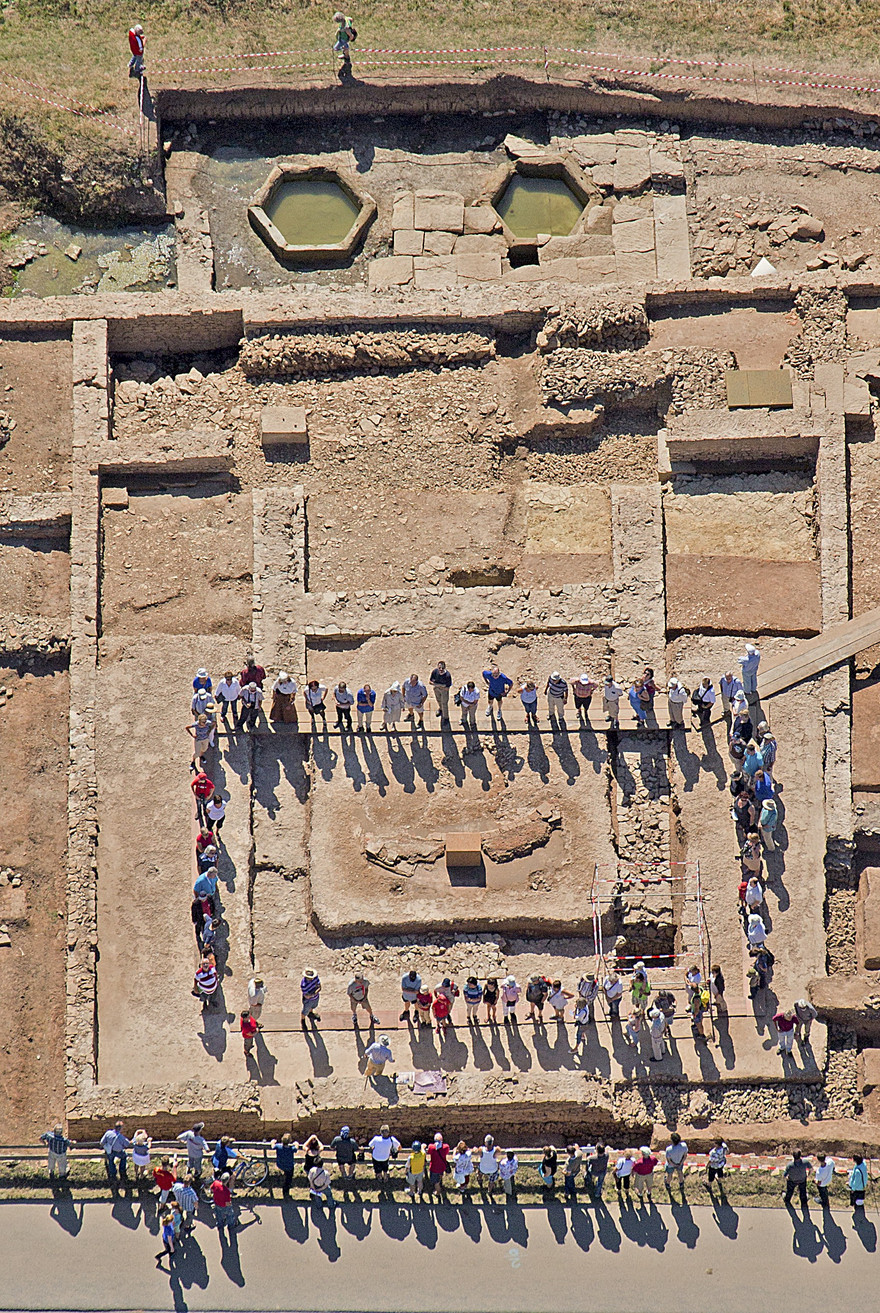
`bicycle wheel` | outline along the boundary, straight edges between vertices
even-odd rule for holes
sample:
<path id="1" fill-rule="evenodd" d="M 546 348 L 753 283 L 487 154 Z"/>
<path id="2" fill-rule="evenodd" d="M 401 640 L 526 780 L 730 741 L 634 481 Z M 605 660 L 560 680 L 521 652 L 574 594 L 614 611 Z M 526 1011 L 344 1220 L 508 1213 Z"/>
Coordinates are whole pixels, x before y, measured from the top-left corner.
<path id="1" fill-rule="evenodd" d="M 249 1188 L 253 1188 L 262 1184 L 268 1175 L 268 1169 L 264 1161 L 257 1159 L 249 1159 L 239 1176 L 240 1183 Z"/>

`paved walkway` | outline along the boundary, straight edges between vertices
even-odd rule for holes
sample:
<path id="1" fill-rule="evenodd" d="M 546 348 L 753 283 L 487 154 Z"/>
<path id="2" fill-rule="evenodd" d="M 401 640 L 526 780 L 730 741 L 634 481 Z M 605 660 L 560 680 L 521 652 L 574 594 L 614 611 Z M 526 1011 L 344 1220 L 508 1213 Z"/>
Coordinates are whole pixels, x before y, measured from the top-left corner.
<path id="1" fill-rule="evenodd" d="M 10 1203 L 0 1206 L 0 1247 L 5 1259 L 0 1304 L 3 1309 L 358 1310 L 459 1313 L 522 1310 L 531 1313 L 620 1309 L 628 1313 L 732 1313 L 773 1307 L 775 1313 L 824 1313 L 828 1307 L 872 1308 L 876 1301 L 878 1213 L 870 1212 L 856 1231 L 848 1211 L 824 1216 L 815 1208 L 807 1220 L 783 1210 L 663 1206 L 652 1211 L 553 1207 L 421 1207 L 343 1205 L 332 1214 L 293 1204 L 259 1206 L 260 1224 L 247 1211 L 235 1243 L 221 1247 L 215 1230 L 200 1225 L 172 1277 L 156 1268 L 155 1206 L 128 1203 L 78 1205 L 74 1199 L 55 1209 L 42 1204 Z"/>

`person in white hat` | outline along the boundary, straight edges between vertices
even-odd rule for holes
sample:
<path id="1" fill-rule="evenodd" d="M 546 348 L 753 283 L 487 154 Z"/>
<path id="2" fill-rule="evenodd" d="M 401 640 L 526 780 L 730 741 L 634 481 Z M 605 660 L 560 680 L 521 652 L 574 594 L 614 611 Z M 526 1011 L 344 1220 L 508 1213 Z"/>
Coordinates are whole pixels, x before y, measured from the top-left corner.
<path id="1" fill-rule="evenodd" d="M 388 729 L 390 725 L 396 727 L 400 719 L 403 709 L 403 697 L 400 681 L 394 681 L 383 695 L 381 705 L 383 716 L 383 729 Z"/>
<path id="2" fill-rule="evenodd" d="M 609 729 L 617 730 L 619 723 L 619 703 L 625 689 L 610 676 L 605 677 L 603 688 L 603 711 L 609 722 Z"/>
<path id="3" fill-rule="evenodd" d="M 301 1013 L 301 1024 L 305 1027 L 307 1016 L 314 1021 L 320 1021 L 320 1016 L 317 1011 L 322 985 L 316 969 L 310 967 L 305 969 L 301 981 L 301 994 L 302 998 Z"/>
<path id="4" fill-rule="evenodd" d="M 270 713 L 270 720 L 274 722 L 289 723 L 294 723 L 298 720 L 295 704 L 295 700 L 297 693 L 297 684 L 286 671 L 280 671 L 272 687 L 272 699 Z"/>
<path id="5" fill-rule="evenodd" d="M 671 729 L 685 729 L 684 706 L 689 695 L 687 689 L 677 678 L 673 677 L 669 681 L 667 692 L 667 701 L 669 717 L 669 725 Z"/>
<path id="6" fill-rule="evenodd" d="M 737 658 L 741 667 L 743 688 L 749 702 L 756 702 L 758 697 L 757 681 L 758 669 L 761 657 L 759 649 L 751 643 L 745 643 L 745 655 Z"/>
<path id="7" fill-rule="evenodd" d="M 589 709 L 592 697 L 598 686 L 591 678 L 587 672 L 582 672 L 578 679 L 573 680 L 572 687 L 575 707 L 579 720 L 585 724 L 589 723 Z"/>
<path id="8" fill-rule="evenodd" d="M 502 981 L 501 995 L 503 1007 L 503 1018 L 505 1023 L 516 1022 L 516 1007 L 521 995 L 521 989 L 514 976 L 510 975 Z"/>

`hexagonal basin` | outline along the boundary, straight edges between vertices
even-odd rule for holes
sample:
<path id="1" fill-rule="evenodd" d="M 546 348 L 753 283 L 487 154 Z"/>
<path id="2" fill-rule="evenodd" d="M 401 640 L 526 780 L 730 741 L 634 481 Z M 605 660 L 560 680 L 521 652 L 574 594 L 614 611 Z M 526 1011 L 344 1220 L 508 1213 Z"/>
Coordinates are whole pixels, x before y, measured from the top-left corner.
<path id="1" fill-rule="evenodd" d="M 562 236 L 569 235 L 585 207 L 563 180 L 546 177 L 514 174 L 495 208 L 516 238 L 533 239 L 540 233 Z"/>
<path id="2" fill-rule="evenodd" d="M 340 242 L 347 236 L 359 214 L 359 207 L 336 181 L 303 178 L 286 180 L 278 184 L 264 209 L 269 219 L 281 233 L 287 243 L 293 246 L 324 246 Z"/>

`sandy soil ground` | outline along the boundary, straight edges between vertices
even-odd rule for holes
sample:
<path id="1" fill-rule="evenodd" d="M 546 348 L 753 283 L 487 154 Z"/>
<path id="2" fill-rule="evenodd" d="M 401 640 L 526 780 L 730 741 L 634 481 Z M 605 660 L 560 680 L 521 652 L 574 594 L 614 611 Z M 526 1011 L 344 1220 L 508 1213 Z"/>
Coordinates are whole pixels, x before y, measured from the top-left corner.
<path id="1" fill-rule="evenodd" d="M 72 435 L 72 348 L 70 339 L 20 335 L 4 337 L 0 344 L 0 409 L 8 411 L 17 422 L 12 436 L 0 452 L 0 488 L 17 493 L 58 492 L 69 490 Z"/>
<path id="2" fill-rule="evenodd" d="M 68 678 L 65 670 L 48 667 L 32 673 L 4 665 L 0 669 L 0 682 L 14 693 L 0 712 L 2 738 L 7 747 L 4 769 L 0 776 L 0 807 L 4 820 L 0 850 L 0 865 L 13 868 L 23 877 L 22 887 L 0 886 L 0 921 L 8 924 L 13 946 L 0 949 L 0 989 L 5 1000 L 6 1022 L 0 1051 L 3 1055 L 0 1083 L 0 1134 L 7 1145 L 31 1142 L 64 1112 L 65 927 L 67 818 Z"/>
<path id="3" fill-rule="evenodd" d="M 104 509 L 101 604 L 103 630 L 108 633 L 236 633 L 247 643 L 251 629 L 252 530 L 250 497 L 222 491 L 216 482 L 155 491 L 131 491 L 128 510 Z"/>
<path id="4" fill-rule="evenodd" d="M 34 615 L 63 618 L 66 626 L 69 609 L 69 553 L 57 539 L 28 539 L 0 536 L 0 576 L 3 580 L 3 609 L 10 613 L 23 616 Z"/>

